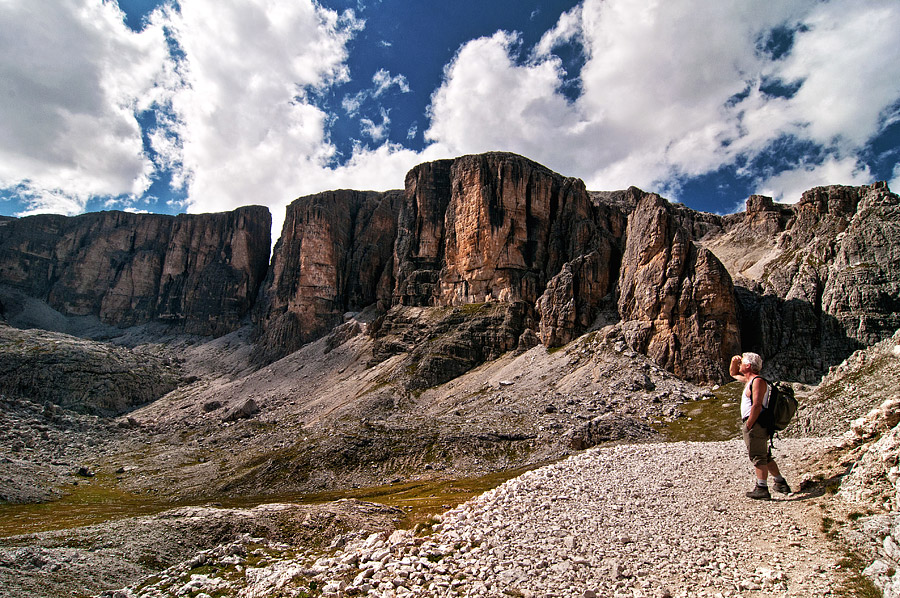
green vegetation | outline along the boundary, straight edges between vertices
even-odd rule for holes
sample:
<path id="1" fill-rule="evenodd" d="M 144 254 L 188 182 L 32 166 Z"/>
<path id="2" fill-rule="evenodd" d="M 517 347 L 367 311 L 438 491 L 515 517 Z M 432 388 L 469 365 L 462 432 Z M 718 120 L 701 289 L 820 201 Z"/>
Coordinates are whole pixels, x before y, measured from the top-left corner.
<path id="1" fill-rule="evenodd" d="M 496 304 L 486 303 L 469 303 L 461 305 L 457 308 L 460 313 L 468 317 L 490 314 Z"/>
<path id="2" fill-rule="evenodd" d="M 426 536 L 432 533 L 434 526 L 439 522 L 436 518 L 430 517 L 425 521 L 418 523 L 415 526 L 414 531 L 417 536 Z"/>
<path id="3" fill-rule="evenodd" d="M 881 598 L 883 594 L 879 588 L 868 578 L 861 573 L 867 565 L 858 556 L 848 551 L 840 563 L 841 568 L 849 572 L 849 574 L 842 584 L 835 590 L 834 595 L 843 598 Z"/>
<path id="4" fill-rule="evenodd" d="M 479 477 L 449 480 L 416 481 L 343 491 L 325 492 L 293 497 L 294 502 L 313 503 L 327 502 L 344 498 L 354 498 L 399 507 L 406 513 L 397 524 L 400 529 L 417 529 L 418 524 L 435 525 L 434 516 L 468 500 L 532 468 L 526 467 Z"/>
<path id="5" fill-rule="evenodd" d="M 51 502 L 35 504 L 0 505 L 0 537 L 70 528 L 95 524 L 114 519 L 154 514 L 179 505 L 153 498 L 133 494 L 115 487 L 114 480 L 101 474 L 87 482 L 79 478 L 78 485 L 65 486 L 63 498 Z"/>
<path id="6" fill-rule="evenodd" d="M 740 414 L 739 409 L 740 397 L 743 387 L 738 381 L 718 387 L 714 392 L 715 398 L 692 402 L 687 402 L 679 406 L 684 416 L 671 422 L 654 426 L 670 442 L 687 441 L 719 441 L 732 439 L 739 435 Z"/>

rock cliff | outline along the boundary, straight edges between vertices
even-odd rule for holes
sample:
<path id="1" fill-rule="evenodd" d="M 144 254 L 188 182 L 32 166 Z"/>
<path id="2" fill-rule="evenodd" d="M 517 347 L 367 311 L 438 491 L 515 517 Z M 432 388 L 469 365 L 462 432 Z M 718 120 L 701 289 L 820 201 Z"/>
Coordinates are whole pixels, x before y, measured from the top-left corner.
<path id="1" fill-rule="evenodd" d="M 722 382 L 727 373 L 724 369 L 729 357 L 739 351 L 740 341 L 732 281 L 726 269 L 710 250 L 694 245 L 686 229 L 678 224 L 668 203 L 657 195 L 649 194 L 640 200 L 629 219 L 626 249 L 619 288 L 619 309 L 630 345 L 682 378 L 707 382 Z"/>
<path id="2" fill-rule="evenodd" d="M 385 312 L 390 306 L 393 287 L 393 249 L 397 226 L 396 216 L 401 192 L 394 191 L 383 193 L 342 190 L 322 193 L 297 199 L 288 206 L 282 234 L 274 250 L 271 265 L 260 300 L 255 310 L 255 334 L 258 362 L 268 362 L 293 352 L 304 344 L 323 336 L 342 322 L 345 311 L 357 311 L 374 304 Z"/>
<path id="3" fill-rule="evenodd" d="M 90 213 L 75 217 L 40 215 L 0 222 L 0 277 L 5 285 L 43 301 L 67 316 L 97 316 L 102 322 L 122 327 L 157 321 L 171 323 L 191 334 L 218 335 L 236 329 L 251 307 L 266 270 L 270 241 L 271 217 L 266 207 L 250 206 L 226 213 L 174 216 L 112 212 Z"/>
<path id="4" fill-rule="evenodd" d="M 835 317 L 848 336 L 865 345 L 870 345 L 885 339 L 900 327 L 900 213 L 900 197 L 890 192 L 885 183 L 858 188 L 859 198 L 855 211 L 846 228 L 835 236 L 836 246 L 834 258 L 830 264 L 822 295 L 822 311 Z"/>
<path id="5" fill-rule="evenodd" d="M 520 334 L 539 325 L 540 337 L 550 347 L 568 342 L 591 327 L 603 300 L 613 291 L 620 261 L 625 214 L 615 207 L 595 205 L 580 179 L 565 178 L 523 157 L 504 153 L 489 153 L 421 164 L 407 174 L 405 191 L 381 192 L 334 191 L 301 198 L 289 206 L 282 236 L 276 246 L 269 275 L 256 315 L 257 358 L 262 363 L 283 356 L 320 337 L 342 322 L 344 314 L 374 305 L 382 315 L 392 306 L 423 307 L 477 306 L 465 314 L 477 314 L 479 304 L 498 303 L 498 313 L 515 313 L 515 317 L 499 316 L 506 327 L 491 344 L 482 347 L 482 323 L 467 327 L 473 334 L 450 343 L 460 355 L 443 360 L 449 369 L 442 374 L 434 372 L 426 378 L 437 379 L 466 370 L 517 345 Z M 406 328 L 408 311 L 393 310 L 372 331 L 378 338 L 397 327 Z M 390 346 L 387 338 L 377 346 Z"/>
<path id="6" fill-rule="evenodd" d="M 585 302 L 595 302 L 610 292 L 616 275 L 609 273 L 616 237 L 608 218 L 598 218 L 590 196 L 579 179 L 563 177 L 534 162 L 513 154 L 489 153 L 424 164 L 415 168 L 407 175 L 405 199 L 400 211 L 396 249 L 396 302 L 405 305 L 457 305 L 490 301 L 536 303 L 550 279 L 560 273 L 566 263 L 596 251 L 602 262 L 602 271 L 583 273 L 596 276 L 596 291 Z"/>
<path id="7" fill-rule="evenodd" d="M 834 186 L 814 188 L 804 193 L 797 205 L 775 205 L 769 197 L 751 196 L 745 212 L 723 218 L 721 233 L 707 237 L 702 242 L 719 256 L 736 280 L 743 347 L 760 353 L 768 363 L 768 372 L 793 380 L 816 382 L 831 366 L 841 362 L 855 350 L 889 337 L 900 325 L 898 306 L 900 243 L 900 199 L 882 183 L 858 187 Z"/>
<path id="8" fill-rule="evenodd" d="M 521 323 L 519 329 L 508 331 L 515 337 L 536 324 L 540 340 L 549 347 L 565 344 L 590 328 L 603 304 L 614 288 L 619 267 L 626 215 L 618 206 L 596 203 L 579 179 L 563 177 L 523 157 L 504 153 L 492 153 L 422 164 L 407 175 L 404 200 L 400 211 L 395 256 L 395 303 L 412 306 L 447 306 L 496 302 L 518 306 L 524 317 L 512 318 Z"/>
<path id="9" fill-rule="evenodd" d="M 697 382 L 722 381 L 729 353 L 749 349 L 763 354 L 769 374 L 810 383 L 859 348 L 887 337 L 900 325 L 900 217 L 900 201 L 883 183 L 861 187 L 821 187 L 807 191 L 796 205 L 781 205 L 764 196 L 750 196 L 745 213 L 723 216 L 701 213 L 636 189 L 589 193 L 579 179 L 562 176 L 522 156 L 496 152 L 420 164 L 407 173 L 404 191 L 331 191 L 297 199 L 288 207 L 283 230 L 267 270 L 270 219 L 264 208 L 250 206 L 230 213 L 174 217 L 107 212 L 70 218 L 50 216 L 0 220 L 0 275 L 7 289 L 42 300 L 65 315 L 91 315 L 119 327 L 154 321 L 172 322 L 191 333 L 219 335 L 235 329 L 252 308 L 256 364 L 270 363 L 331 332 L 349 313 L 365 311 L 378 347 L 391 347 L 395 330 L 407 330 L 410 312 L 393 307 L 442 308 L 494 304 L 504 329 L 484 348 L 483 322 L 454 332 L 453 349 L 466 357 L 427 377 L 436 380 L 518 345 L 562 346 L 589 330 L 620 321 L 631 346 L 673 372 Z M 23 305 L 21 298 L 7 293 L 10 305 Z M 424 318 L 437 323 L 447 314 Z"/>

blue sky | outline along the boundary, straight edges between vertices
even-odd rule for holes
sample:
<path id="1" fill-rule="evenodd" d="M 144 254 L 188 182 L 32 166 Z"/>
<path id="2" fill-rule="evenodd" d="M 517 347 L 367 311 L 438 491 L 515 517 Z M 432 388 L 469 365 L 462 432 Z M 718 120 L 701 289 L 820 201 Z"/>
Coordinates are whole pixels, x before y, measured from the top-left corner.
<path id="1" fill-rule="evenodd" d="M 5 0 L 0 11 L 0 214 L 78 213 L 109 208 L 168 213 L 220 211 L 254 203 L 270 206 L 278 233 L 286 204 L 299 196 L 333 188 L 400 189 L 407 169 L 424 161 L 492 150 L 519 152 L 565 175 L 583 178 L 590 190 L 613 190 L 635 185 L 703 211 L 736 212 L 750 193 L 763 193 L 791 203 L 811 186 L 887 181 L 900 188 L 900 51 L 895 37 L 900 28 L 900 4 L 894 0 L 669 0 L 660 3 L 647 0 L 229 0 Z"/>

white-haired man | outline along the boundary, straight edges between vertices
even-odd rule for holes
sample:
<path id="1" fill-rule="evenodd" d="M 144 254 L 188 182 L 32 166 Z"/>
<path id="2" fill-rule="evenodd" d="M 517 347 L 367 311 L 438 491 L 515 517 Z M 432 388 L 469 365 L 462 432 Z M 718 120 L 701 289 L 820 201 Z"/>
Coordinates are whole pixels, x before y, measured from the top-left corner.
<path id="1" fill-rule="evenodd" d="M 791 492 L 789 485 L 782 476 L 776 463 L 772 458 L 769 440 L 771 434 L 759 419 L 769 401 L 771 385 L 759 375 L 762 368 L 762 359 L 760 355 L 748 352 L 731 357 L 730 368 L 730 375 L 745 384 L 741 402 L 742 432 L 749 457 L 754 466 L 756 474 L 756 484 L 753 490 L 745 494 L 751 499 L 771 499 L 768 487 L 768 474 L 772 474 L 774 482 L 773 486 L 776 491 L 787 494 Z"/>

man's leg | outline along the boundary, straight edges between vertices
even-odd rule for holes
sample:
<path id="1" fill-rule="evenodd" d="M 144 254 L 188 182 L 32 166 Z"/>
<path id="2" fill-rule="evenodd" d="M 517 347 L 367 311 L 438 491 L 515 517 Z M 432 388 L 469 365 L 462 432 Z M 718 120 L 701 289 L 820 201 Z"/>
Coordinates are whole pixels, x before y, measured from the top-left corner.
<path id="1" fill-rule="evenodd" d="M 778 467 L 775 461 L 770 461 L 767 466 L 768 473 L 772 473 L 774 485 L 773 486 L 775 490 L 781 493 L 788 494 L 792 492 L 787 482 L 781 475 Z"/>

